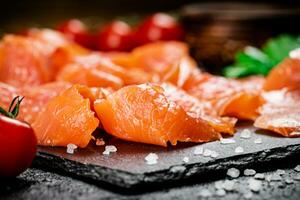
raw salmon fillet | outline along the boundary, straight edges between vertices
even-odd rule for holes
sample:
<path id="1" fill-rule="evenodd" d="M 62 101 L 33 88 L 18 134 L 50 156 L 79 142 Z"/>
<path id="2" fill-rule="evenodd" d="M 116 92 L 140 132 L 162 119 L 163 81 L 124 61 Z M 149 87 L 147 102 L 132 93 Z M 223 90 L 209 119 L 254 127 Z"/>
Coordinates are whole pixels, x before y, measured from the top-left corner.
<path id="1" fill-rule="evenodd" d="M 212 75 L 195 70 L 183 86 L 183 89 L 203 102 L 209 103 L 213 109 L 211 112 L 216 112 L 220 116 L 226 116 L 235 117 L 239 119 L 248 120 L 254 120 L 258 115 L 257 109 L 263 104 L 263 100 L 260 94 L 262 90 L 262 87 L 264 80 L 262 77 L 252 77 L 245 79 L 235 80 L 237 79 L 230 79 Z"/>
<path id="2" fill-rule="evenodd" d="M 187 46 L 185 43 L 174 41 L 170 41 L 168 42 L 157 42 L 148 44 L 135 48 L 128 57 L 127 65 L 124 61 L 124 57 L 125 56 L 121 57 L 125 66 L 130 67 L 135 67 L 140 68 L 147 72 L 158 76 L 160 81 L 169 81 L 177 86 L 181 87 L 187 79 L 191 73 L 193 69 L 197 67 L 196 63 L 189 55 L 189 51 Z M 113 59 L 120 63 L 120 59 L 116 55 Z"/>
<path id="3" fill-rule="evenodd" d="M 71 143 L 83 148 L 87 146 L 92 137 L 93 131 L 98 127 L 99 121 L 94 115 L 94 113 L 91 109 L 91 104 L 89 99 L 83 96 L 80 92 L 84 90 L 83 94 L 87 94 L 86 90 L 89 88 L 84 89 L 84 86 L 80 86 L 74 85 L 59 95 L 50 100 L 45 107 L 45 109 L 43 110 L 32 124 L 32 126 L 36 134 L 38 141 L 38 145 L 55 146 L 66 146 Z"/>
<path id="4" fill-rule="evenodd" d="M 68 83 L 62 82 L 58 82 L 48 83 L 43 85 L 35 86 L 31 87 L 27 86 L 19 88 L 0 82 L 0 106 L 8 110 L 9 105 L 13 98 L 17 96 L 24 96 L 21 107 L 19 112 L 18 119 L 23 120 L 31 124 L 36 118 L 39 113 L 44 110 L 45 106 L 49 100 L 58 95 L 63 91 L 72 86 Z"/>
<path id="5" fill-rule="evenodd" d="M 268 91 L 273 90 L 279 90 L 286 87 L 286 88 L 291 89 L 300 89 L 300 59 L 298 59 L 286 58 L 286 59 L 282 61 L 279 65 L 272 69 L 268 76 L 267 77 L 264 86 L 264 90 Z"/>
<path id="6" fill-rule="evenodd" d="M 87 55 L 77 56 L 73 57 L 72 61 L 68 65 L 61 67 L 61 69 L 57 75 L 56 80 L 63 81 L 67 81 L 71 83 L 75 83 L 84 84 L 88 86 L 95 87 L 110 87 L 114 89 L 120 88 L 124 85 L 137 84 L 142 83 L 149 82 L 153 80 L 153 76 L 137 68 L 127 69 L 121 67 L 115 64 L 109 59 L 97 53 L 92 53 Z"/>
<path id="7" fill-rule="evenodd" d="M 42 50 L 43 46 L 39 41 L 33 39 L 20 36 L 6 35 L 2 40 L 0 44 L 0 81 L 10 84 L 17 87 L 21 87 L 25 85 L 38 85 L 47 82 L 51 80 L 51 72 L 48 65 L 48 61 Z"/>
<path id="8" fill-rule="evenodd" d="M 198 99 L 188 94 L 188 93 L 181 89 L 169 83 L 163 83 L 159 85 L 164 89 L 164 93 L 168 99 L 173 101 L 184 109 L 187 113 L 189 115 L 195 118 L 201 118 L 204 120 L 214 128 L 217 132 L 231 134 L 231 135 L 235 132 L 234 127 L 237 120 L 234 118 L 224 117 L 220 117 L 213 111 L 214 109 L 212 108 L 210 103 L 206 102 L 202 102 Z"/>
<path id="9" fill-rule="evenodd" d="M 300 137 L 300 90 L 289 91 L 285 89 L 281 90 L 277 90 L 264 93 L 264 97 L 267 103 L 260 108 L 260 115 L 255 121 L 254 126 L 264 129 L 270 130 L 287 137 Z"/>
<path id="10" fill-rule="evenodd" d="M 221 135 L 217 132 L 207 123 L 203 119 L 190 116 L 182 107 L 167 98 L 164 94 L 164 89 L 158 85 L 148 84 L 142 84 L 140 85 L 135 85 L 127 86 L 110 95 L 104 100 L 103 99 L 95 101 L 94 106 L 98 116 L 106 132 L 124 140 L 153 144 L 164 146 L 169 142 L 173 145 L 176 145 L 177 141 L 184 142 L 206 142 L 219 139 Z"/>
<path id="11" fill-rule="evenodd" d="M 300 137 L 300 60 L 298 59 L 287 58 L 274 68 L 266 78 L 264 88 L 267 92 L 262 93 L 266 103 L 259 109 L 260 115 L 255 121 L 254 126 L 264 129 L 270 130 L 287 137 Z"/>

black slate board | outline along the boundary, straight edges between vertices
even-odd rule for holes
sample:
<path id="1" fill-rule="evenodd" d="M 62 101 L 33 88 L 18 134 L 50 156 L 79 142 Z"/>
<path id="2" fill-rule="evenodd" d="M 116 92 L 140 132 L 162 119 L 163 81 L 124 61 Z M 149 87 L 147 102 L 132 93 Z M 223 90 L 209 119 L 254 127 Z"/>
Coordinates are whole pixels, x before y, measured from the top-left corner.
<path id="1" fill-rule="evenodd" d="M 79 149 L 73 154 L 66 154 L 66 148 L 60 148 L 40 147 L 37 157 L 34 162 L 34 166 L 41 169 L 55 171 L 98 183 L 107 183 L 121 188 L 132 189 L 141 188 L 147 185 L 154 185 L 158 186 L 162 184 L 175 182 L 195 177 L 206 177 L 210 174 L 225 173 L 228 168 L 233 167 L 243 168 L 259 166 L 261 167 L 270 162 L 296 158 L 300 155 L 300 138 L 285 138 L 259 130 L 248 124 L 239 124 L 238 131 L 233 138 L 237 143 L 222 145 L 219 141 L 202 144 L 180 144 L 175 147 L 171 146 L 167 148 L 149 145 L 127 142 L 112 138 L 106 140 L 106 145 L 112 144 L 118 148 L 118 152 L 103 156 L 104 146 L 90 146 L 85 149 Z M 217 158 L 204 157 L 203 155 L 194 155 L 193 150 L 200 145 L 205 149 L 209 149 L 220 153 Z M 157 165 L 147 165 L 144 159 L 150 152 L 156 153 L 159 158 Z M 240 137 L 240 132 L 247 127 L 252 133 L 252 137 L 248 139 L 244 139 Z M 238 145 L 244 148 L 244 153 L 240 154 L 235 153 L 235 149 Z M 262 137 L 262 144 L 255 144 L 254 141 L 258 137 Z M 183 163 L 183 157 L 189 156 L 189 163 Z"/>

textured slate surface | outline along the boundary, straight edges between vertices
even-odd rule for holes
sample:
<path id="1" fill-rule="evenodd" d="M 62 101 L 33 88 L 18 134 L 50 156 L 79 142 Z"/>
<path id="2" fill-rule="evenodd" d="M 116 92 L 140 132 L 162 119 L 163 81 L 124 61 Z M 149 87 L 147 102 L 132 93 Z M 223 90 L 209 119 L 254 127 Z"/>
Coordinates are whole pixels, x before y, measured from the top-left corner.
<path id="1" fill-rule="evenodd" d="M 246 168 L 250 166 L 257 167 L 270 163 L 286 159 L 291 159 L 300 155 L 300 138 L 285 138 L 269 133 L 264 133 L 255 129 L 247 124 L 241 124 L 238 129 L 238 133 L 233 137 L 237 142 L 234 144 L 221 145 L 219 141 L 203 144 L 181 144 L 176 147 L 170 147 L 166 148 L 149 145 L 126 142 L 112 138 L 107 141 L 107 144 L 112 144 L 119 148 L 117 152 L 110 155 L 102 155 L 104 148 L 103 146 L 91 146 L 86 149 L 79 149 L 72 155 L 66 153 L 66 148 L 40 148 L 38 156 L 34 163 L 34 166 L 43 169 L 57 172 L 69 175 L 99 184 L 108 183 L 123 188 L 141 188 L 146 185 L 154 185 L 158 187 L 165 183 L 174 183 L 179 180 L 182 181 L 188 179 L 200 177 L 205 179 L 210 174 L 223 174 L 228 168 L 233 167 Z M 219 157 L 213 158 L 193 155 L 194 148 L 199 145 L 206 149 L 214 150 L 219 153 Z M 159 156 L 158 165 L 147 165 L 144 159 L 150 151 L 155 153 Z M 250 129 L 253 133 L 251 139 L 246 139 L 240 138 L 240 132 L 245 128 Z M 234 150 L 238 146 L 244 147 L 244 153 L 240 154 L 236 154 Z M 262 137 L 262 144 L 254 144 L 254 140 L 258 137 Z M 186 156 L 190 157 L 190 162 L 185 164 L 182 159 Z"/>
<path id="2" fill-rule="evenodd" d="M 185 185 L 167 189 L 165 187 L 155 191 L 150 191 L 151 188 L 143 194 L 123 194 L 116 191 L 109 190 L 87 183 L 75 179 L 36 169 L 29 169 L 17 178 L 10 181 L 2 182 L 0 180 L 0 200 L 15 200 L 19 199 L 26 200 L 54 200 L 60 200 L 77 199 L 81 200 L 85 199 L 98 200 L 120 199 L 125 200 L 152 200 L 156 199 L 163 200 L 181 200 L 202 199 L 213 200 L 217 199 L 228 200 L 238 200 L 245 199 L 244 196 L 247 191 L 249 191 L 247 182 L 251 177 L 242 176 L 235 180 L 235 186 L 233 191 L 227 191 L 225 196 L 220 197 L 216 195 L 216 190 L 215 185 L 218 180 L 215 180 L 204 182 L 200 179 L 191 185 Z M 291 184 L 288 184 L 284 181 L 288 178 L 292 179 L 299 174 L 292 169 L 295 165 L 288 169 L 285 169 L 285 174 L 283 175 L 281 180 L 271 182 L 263 181 L 260 191 L 256 193 L 253 192 L 252 200 L 276 200 L 300 200 L 300 181 L 295 181 Z M 202 198 L 200 195 L 201 191 L 207 189 L 210 191 L 212 196 L 207 198 Z M 265 176 L 276 174 L 276 169 L 275 171 L 265 172 Z"/>

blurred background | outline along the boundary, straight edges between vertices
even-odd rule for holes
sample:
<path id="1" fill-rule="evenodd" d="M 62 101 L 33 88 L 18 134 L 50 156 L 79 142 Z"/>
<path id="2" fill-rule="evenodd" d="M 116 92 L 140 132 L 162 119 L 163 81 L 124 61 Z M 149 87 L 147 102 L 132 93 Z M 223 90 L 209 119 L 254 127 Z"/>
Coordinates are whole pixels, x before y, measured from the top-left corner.
<path id="1" fill-rule="evenodd" d="M 217 74 L 221 72 L 221 68 L 233 63 L 237 52 L 242 50 L 246 46 L 250 45 L 260 47 L 270 38 L 282 34 L 286 34 L 299 35 L 300 31 L 299 20 L 300 22 L 300 1 L 294 0 L 277 0 L 226 1 L 217 1 L 173 0 L 162 0 L 158 1 L 142 0 L 53 0 L 49 1 L 19 0 L 1 1 L 0 14 L 0 34 L 11 32 L 17 32 L 25 28 L 32 27 L 47 27 L 54 28 L 59 22 L 73 18 L 77 18 L 81 20 L 92 30 L 97 30 L 100 26 L 113 20 L 122 20 L 133 26 L 139 24 L 142 19 L 151 14 L 157 12 L 166 12 L 180 21 L 184 27 L 185 33 L 184 40 L 190 45 L 192 56 L 203 66 L 209 71 Z M 237 74 L 232 76 L 241 76 L 244 74 Z"/>

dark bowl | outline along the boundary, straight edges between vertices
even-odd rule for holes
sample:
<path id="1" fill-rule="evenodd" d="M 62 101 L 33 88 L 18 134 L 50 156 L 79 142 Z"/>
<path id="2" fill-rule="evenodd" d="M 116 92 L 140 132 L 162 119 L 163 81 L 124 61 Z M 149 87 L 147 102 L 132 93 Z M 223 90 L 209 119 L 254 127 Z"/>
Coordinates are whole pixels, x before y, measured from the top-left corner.
<path id="1" fill-rule="evenodd" d="M 232 63 L 236 52 L 242 50 L 246 45 L 261 46 L 269 38 L 283 33 L 296 34 L 300 34 L 300 28 L 299 24 L 300 18 L 300 8 L 298 4 L 281 5 L 252 3 L 227 3 L 211 3 L 191 4 L 183 7 L 181 11 L 182 20 L 186 31 L 186 40 L 191 47 L 191 53 L 201 65 L 203 65 L 209 72 L 214 73 L 220 72 L 222 67 Z"/>

